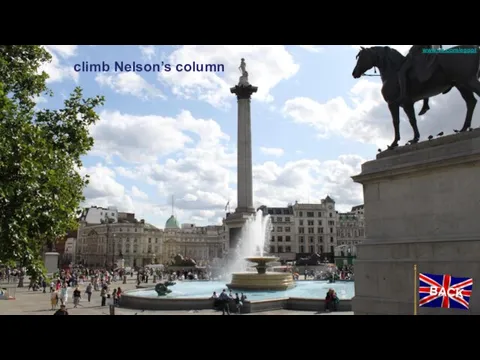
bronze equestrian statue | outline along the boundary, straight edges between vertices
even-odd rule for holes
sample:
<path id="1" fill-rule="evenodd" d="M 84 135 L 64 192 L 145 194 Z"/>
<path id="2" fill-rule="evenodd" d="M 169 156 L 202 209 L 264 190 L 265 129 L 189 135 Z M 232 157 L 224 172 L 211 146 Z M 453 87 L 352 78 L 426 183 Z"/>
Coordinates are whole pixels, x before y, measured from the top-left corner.
<path id="1" fill-rule="evenodd" d="M 383 47 L 377 46 L 366 49 L 362 47 L 357 56 L 357 63 L 352 74 L 354 78 L 358 79 L 367 71 L 374 67 L 378 68 L 383 84 L 381 91 L 384 99 L 387 103 L 391 114 L 395 131 L 395 137 L 389 149 L 397 148 L 400 138 L 400 115 L 399 110 L 401 106 L 408 118 L 414 132 L 414 138 L 409 143 L 418 143 L 420 136 L 414 109 L 414 105 L 417 101 L 424 100 L 440 94 L 445 94 L 455 87 L 460 93 L 466 104 L 467 110 L 463 127 L 459 132 L 467 131 L 470 127 L 475 107 L 477 102 L 474 93 L 480 96 L 480 83 L 478 79 L 480 75 L 480 56 L 479 45 L 461 45 L 451 49 L 449 53 L 430 54 L 418 53 L 418 48 L 412 50 L 411 63 L 405 65 L 406 58 L 396 50 L 387 46 Z M 402 66 L 406 67 L 405 95 L 402 100 L 400 80 Z"/>
<path id="2" fill-rule="evenodd" d="M 424 70 L 417 73 L 419 77 L 426 73 L 428 78 L 428 72 L 431 68 L 431 64 L 427 63 L 427 59 L 429 54 L 424 54 L 427 56 L 416 56 L 422 54 L 423 54 L 424 49 L 430 49 L 434 50 L 443 49 L 442 45 L 413 45 L 409 51 L 404 62 L 401 67 L 399 71 L 399 76 L 400 96 L 397 101 L 401 103 L 405 100 L 406 96 L 406 87 L 407 75 L 408 71 L 412 68 L 414 60 L 417 59 L 417 66 Z M 424 100 L 423 107 L 419 113 L 419 117 L 423 115 L 430 109 L 429 104 L 429 97 Z M 426 80 L 419 79 L 423 82 Z"/>

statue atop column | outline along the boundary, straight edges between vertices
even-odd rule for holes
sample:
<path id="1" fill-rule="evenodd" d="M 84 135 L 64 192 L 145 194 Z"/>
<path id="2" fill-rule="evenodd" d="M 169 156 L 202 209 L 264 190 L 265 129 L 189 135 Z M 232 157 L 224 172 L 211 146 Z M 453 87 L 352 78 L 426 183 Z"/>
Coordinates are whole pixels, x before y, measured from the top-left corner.
<path id="1" fill-rule="evenodd" d="M 246 63 L 244 58 L 242 58 L 241 61 L 241 63 L 238 69 L 239 69 L 242 75 L 240 76 L 239 81 L 239 86 L 248 86 L 250 85 L 248 81 L 248 73 L 246 70 Z"/>

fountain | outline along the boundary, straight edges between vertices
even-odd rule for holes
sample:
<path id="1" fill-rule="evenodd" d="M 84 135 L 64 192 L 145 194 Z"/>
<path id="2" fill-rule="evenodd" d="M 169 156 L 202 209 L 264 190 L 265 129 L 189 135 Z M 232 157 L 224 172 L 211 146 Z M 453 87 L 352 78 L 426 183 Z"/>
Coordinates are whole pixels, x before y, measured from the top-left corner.
<path id="1" fill-rule="evenodd" d="M 227 284 L 228 288 L 234 290 L 267 291 L 283 291 L 295 287 L 292 273 L 267 272 L 267 264 L 273 262 L 278 261 L 279 257 L 264 256 L 264 252 L 269 238 L 270 220 L 270 215 L 264 216 L 263 211 L 259 209 L 256 214 L 252 215 L 245 224 L 242 230 L 241 241 L 239 241 L 236 251 L 237 259 L 229 269 L 232 274 L 231 283 Z M 256 265 L 257 273 L 244 271 L 240 272 L 236 270 L 245 269 L 245 260 Z M 259 255 L 253 255 L 256 251 Z"/>
<path id="2" fill-rule="evenodd" d="M 247 257 L 245 260 L 256 263 L 257 274 L 249 272 L 241 272 L 233 273 L 231 283 L 226 285 L 229 289 L 238 290 L 263 291 L 283 291 L 295 287 L 295 283 L 293 279 L 293 275 L 289 272 L 285 273 L 281 272 L 267 272 L 267 263 L 279 260 L 279 258 L 275 257 L 260 256 L 258 257 Z"/>

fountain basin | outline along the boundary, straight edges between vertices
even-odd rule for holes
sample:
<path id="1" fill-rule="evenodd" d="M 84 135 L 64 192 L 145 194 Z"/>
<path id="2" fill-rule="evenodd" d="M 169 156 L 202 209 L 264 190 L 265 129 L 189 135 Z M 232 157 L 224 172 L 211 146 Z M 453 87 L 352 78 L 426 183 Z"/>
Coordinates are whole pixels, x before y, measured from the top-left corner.
<path id="1" fill-rule="evenodd" d="M 248 297 L 242 309 L 242 313 L 250 313 L 283 309 L 308 311 L 323 310 L 325 295 L 329 288 L 335 289 L 340 299 L 339 311 L 351 311 L 351 300 L 355 294 L 353 282 L 338 282 L 331 284 L 326 281 L 298 281 L 296 287 L 283 291 L 241 291 Z M 225 282 L 215 281 L 198 280 L 196 281 L 179 281 L 176 285 L 171 287 L 172 293 L 159 297 L 153 288 L 132 290 L 123 293 L 120 302 L 120 307 L 148 310 L 192 310 L 213 309 L 213 301 L 210 297 L 214 291 L 218 294 L 225 288 Z M 236 304 L 232 303 L 230 308 L 234 310 Z"/>
<path id="2" fill-rule="evenodd" d="M 291 273 L 266 273 L 262 274 L 248 273 L 233 273 L 231 283 L 227 284 L 228 289 L 236 290 L 263 291 L 283 291 L 295 287 L 295 282 Z"/>
<path id="3" fill-rule="evenodd" d="M 245 260 L 256 263 L 257 274 L 245 272 L 233 273 L 231 283 L 226 285 L 228 288 L 234 290 L 267 291 L 284 291 L 296 286 L 292 273 L 267 273 L 267 264 L 271 262 L 278 261 L 279 257 L 257 256 L 254 257 L 247 257 Z"/>

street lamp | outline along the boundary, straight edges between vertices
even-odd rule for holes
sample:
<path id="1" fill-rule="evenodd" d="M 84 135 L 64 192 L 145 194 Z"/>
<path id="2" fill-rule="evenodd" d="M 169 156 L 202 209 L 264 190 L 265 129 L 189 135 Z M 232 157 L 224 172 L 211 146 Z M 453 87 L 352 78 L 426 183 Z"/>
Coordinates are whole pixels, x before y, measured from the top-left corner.
<path id="1" fill-rule="evenodd" d="M 113 240 L 112 238 L 113 244 L 112 261 L 112 268 L 114 268 L 115 259 L 116 243 L 116 234 L 113 234 Z"/>

